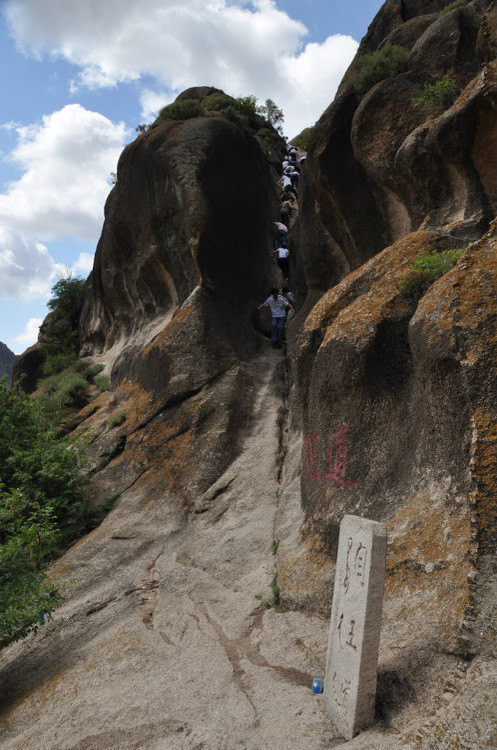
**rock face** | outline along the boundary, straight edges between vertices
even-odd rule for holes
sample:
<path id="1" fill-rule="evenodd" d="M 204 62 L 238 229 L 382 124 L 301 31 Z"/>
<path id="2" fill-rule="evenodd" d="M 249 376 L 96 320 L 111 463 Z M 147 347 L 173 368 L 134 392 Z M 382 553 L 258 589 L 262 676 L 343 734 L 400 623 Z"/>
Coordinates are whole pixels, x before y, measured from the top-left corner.
<path id="1" fill-rule="evenodd" d="M 438 16 L 445 2 L 387 2 L 376 17 L 341 85 L 334 101 L 313 129 L 307 162 L 307 187 L 303 201 L 318 207 L 311 222 L 303 222 L 300 243 L 306 254 L 305 270 L 308 287 L 325 291 L 327 282 L 339 273 L 343 276 L 398 239 L 419 229 L 442 229 L 460 243 L 477 240 L 488 227 L 497 209 L 495 188 L 496 154 L 490 142 L 495 131 L 495 4 L 475 1 Z M 402 45 L 409 53 L 406 71 L 380 81 L 362 96 L 353 85 L 360 61 L 366 55 L 389 44 Z M 435 84 L 445 76 L 454 81 L 458 94 L 451 106 L 415 106 L 413 102 L 422 94 L 426 84 Z M 318 231 L 328 238 L 328 253 L 313 239 Z M 316 222 L 322 223 L 322 229 L 316 230 Z"/>
<path id="2" fill-rule="evenodd" d="M 271 258 L 271 222 L 276 216 L 275 175 L 251 133 L 220 116 L 164 124 L 137 138 L 122 155 L 81 317 L 82 354 L 105 364 L 112 386 L 81 413 L 77 432 L 90 448 L 94 502 L 119 497 L 106 521 L 61 557 L 52 574 L 61 581 L 75 579 L 65 603 L 45 629 L 2 652 L 0 666 L 5 687 L 0 718 L 2 750 L 35 746 L 51 750 L 155 750 L 282 749 L 332 747 L 340 735 L 309 688 L 313 676 L 323 675 L 339 521 L 347 513 L 387 523 L 387 579 L 380 646 L 376 725 L 348 743 L 351 750 L 464 747 L 473 750 L 495 745 L 495 561 L 497 375 L 495 124 L 494 3 L 475 0 L 439 16 L 444 0 L 387 0 L 361 44 L 360 56 L 393 42 L 409 50 L 407 71 L 377 83 L 360 98 L 351 82 L 359 64 L 354 60 L 334 101 L 314 129 L 299 189 L 299 219 L 291 234 L 293 285 L 304 301 L 288 328 L 289 371 L 279 352 L 270 352 L 253 311 L 279 277 Z M 420 255 L 457 248 L 463 250 L 455 267 L 428 287 L 412 283 L 412 263 Z M 447 73 L 459 86 L 455 100 L 435 109 L 414 108 L 411 100 Z M 181 98 L 209 98 L 212 88 L 185 91 Z M 117 428 L 108 421 L 119 412 L 126 417 Z"/>
<path id="3" fill-rule="evenodd" d="M 15 357 L 15 355 L 4 343 L 0 342 L 0 377 L 7 375 L 8 381 L 10 383 Z"/>

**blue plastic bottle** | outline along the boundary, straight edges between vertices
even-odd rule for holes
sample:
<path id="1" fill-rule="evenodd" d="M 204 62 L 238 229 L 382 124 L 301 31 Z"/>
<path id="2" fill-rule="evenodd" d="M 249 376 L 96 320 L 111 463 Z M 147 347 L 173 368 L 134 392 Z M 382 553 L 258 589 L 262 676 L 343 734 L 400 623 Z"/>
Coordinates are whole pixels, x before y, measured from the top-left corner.
<path id="1" fill-rule="evenodd" d="M 317 677 L 313 679 L 312 685 L 312 689 L 314 693 L 322 693 L 323 691 L 323 680 Z"/>

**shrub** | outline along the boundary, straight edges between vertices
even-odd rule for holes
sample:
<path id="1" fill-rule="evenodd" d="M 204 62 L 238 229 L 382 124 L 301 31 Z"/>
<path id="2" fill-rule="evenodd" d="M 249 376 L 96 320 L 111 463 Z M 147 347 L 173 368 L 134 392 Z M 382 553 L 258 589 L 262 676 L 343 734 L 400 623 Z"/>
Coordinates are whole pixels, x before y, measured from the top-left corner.
<path id="1" fill-rule="evenodd" d="M 426 84 L 423 93 L 420 97 L 413 99 L 413 105 L 417 107 L 422 106 L 450 106 L 457 91 L 457 84 L 455 80 L 446 75 L 444 78 L 432 84 Z"/>
<path id="2" fill-rule="evenodd" d="M 398 286 L 400 291 L 404 293 L 409 293 L 429 287 L 432 283 L 450 270 L 456 263 L 461 254 L 466 250 L 464 248 L 436 251 L 419 257 L 413 262 L 411 275 L 404 279 L 400 280 Z"/>
<path id="3" fill-rule="evenodd" d="M 377 83 L 386 78 L 394 76 L 406 70 L 409 53 L 406 49 L 398 45 L 388 45 L 370 54 L 365 55 L 357 60 L 358 70 L 352 81 L 357 93 L 364 94 Z"/>
<path id="4" fill-rule="evenodd" d="M 126 412 L 124 411 L 119 411 L 119 412 L 111 417 L 110 418 L 108 423 L 111 429 L 112 429 L 121 425 L 126 419 Z"/>
<path id="5" fill-rule="evenodd" d="M 31 504 L 37 504 L 42 508 L 48 507 L 52 510 L 63 541 L 79 532 L 86 524 L 85 480 L 78 471 L 76 453 L 56 438 L 56 431 L 39 401 L 21 392 L 10 391 L 0 382 L 0 483 L 7 487 L 17 487 L 27 500 L 23 510 L 29 516 Z"/>
<path id="6" fill-rule="evenodd" d="M 102 364 L 94 364 L 90 366 L 89 365 L 88 373 L 89 378 L 93 378 L 97 375 L 104 369 L 104 365 Z"/>
<path id="7" fill-rule="evenodd" d="M 55 422 L 59 421 L 68 410 L 79 409 L 87 403 L 89 392 L 89 383 L 83 374 L 79 373 L 73 369 L 69 368 L 61 372 L 39 381 L 38 386 L 40 392 L 37 397 L 46 409 L 48 413 Z"/>
<path id="8" fill-rule="evenodd" d="M 50 506 L 44 507 L 36 502 L 29 502 L 26 496 L 18 489 L 5 490 L 0 484 L 0 648 L 27 635 L 31 631 L 36 629 L 38 623 L 43 622 L 44 612 L 53 610 L 60 602 L 62 598 L 55 584 L 46 577 L 46 557 L 55 550 L 60 536 L 54 518 L 54 514 Z"/>
<path id="9" fill-rule="evenodd" d="M 185 120 L 205 116 L 205 111 L 201 103 L 195 99 L 183 99 L 185 100 L 176 101 L 168 105 L 161 109 L 158 116 L 152 126 L 153 127 L 163 122 L 171 120 Z"/>
<path id="10" fill-rule="evenodd" d="M 108 377 L 104 375 L 100 375 L 94 378 L 94 382 L 99 392 L 102 393 L 110 389 L 110 381 Z"/>
<path id="11" fill-rule="evenodd" d="M 454 1 L 450 3 L 446 6 L 438 13 L 438 17 L 440 17 L 444 15 L 454 9 L 462 6 L 466 4 L 468 0 L 454 0 Z"/>
<path id="12" fill-rule="evenodd" d="M 77 353 L 73 350 L 66 350 L 49 356 L 42 366 L 43 375 L 49 376 L 57 374 L 68 368 L 75 363 L 77 359 Z"/>

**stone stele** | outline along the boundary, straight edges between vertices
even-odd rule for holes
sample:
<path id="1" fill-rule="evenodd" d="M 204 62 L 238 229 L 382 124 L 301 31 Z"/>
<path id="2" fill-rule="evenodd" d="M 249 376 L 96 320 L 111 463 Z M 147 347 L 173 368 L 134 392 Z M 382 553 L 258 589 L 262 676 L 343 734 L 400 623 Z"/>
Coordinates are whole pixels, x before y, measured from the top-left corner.
<path id="1" fill-rule="evenodd" d="M 380 635 L 386 557 L 387 535 L 385 524 L 346 514 L 341 521 L 340 530 L 324 686 L 324 698 L 326 707 L 341 733 L 347 741 L 374 721 L 378 651 Z"/>

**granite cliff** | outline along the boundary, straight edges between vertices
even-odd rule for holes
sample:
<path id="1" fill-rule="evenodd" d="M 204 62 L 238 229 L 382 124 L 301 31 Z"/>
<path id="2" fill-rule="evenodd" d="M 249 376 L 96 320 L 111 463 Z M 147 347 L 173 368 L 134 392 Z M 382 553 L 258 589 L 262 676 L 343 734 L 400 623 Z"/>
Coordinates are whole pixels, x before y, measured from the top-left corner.
<path id="1" fill-rule="evenodd" d="M 7 375 L 8 382 L 10 382 L 12 374 L 13 364 L 14 366 L 15 355 L 4 343 L 0 342 L 0 377 Z"/>
<path id="2" fill-rule="evenodd" d="M 118 495 L 117 505 L 102 524 L 59 559 L 53 574 L 61 580 L 75 579 L 66 602 L 45 629 L 3 652 L 2 748 L 41 747 L 53 750 L 132 748 L 197 749 L 333 747 L 341 740 L 308 685 L 323 670 L 339 520 L 347 512 L 387 522 L 389 539 L 375 726 L 347 743 L 352 750 L 465 747 L 475 749 L 495 744 L 494 708 L 496 441 L 496 141 L 495 3 L 474 0 L 440 15 L 444 0 L 388 0 L 374 20 L 334 100 L 313 129 L 299 191 L 300 217 L 292 232 L 292 282 L 298 292 L 298 312 L 288 328 L 288 361 L 269 347 L 255 309 L 279 277 L 271 256 L 272 221 L 278 216 L 274 166 L 250 132 L 220 114 L 160 124 L 131 143 L 121 157 L 80 320 L 82 355 L 105 365 L 112 387 L 80 413 L 78 431 L 90 445 L 94 502 Z M 362 59 L 392 43 L 407 50 L 403 69 L 359 93 L 356 82 Z M 408 284 L 416 257 L 455 248 L 462 250 L 454 268 L 429 286 Z M 456 83 L 451 100 L 431 107 L 413 105 L 426 86 L 446 76 Z M 202 102 L 212 94 L 207 88 L 186 92 Z M 112 429 L 109 419 L 120 412 L 127 418 Z"/>

